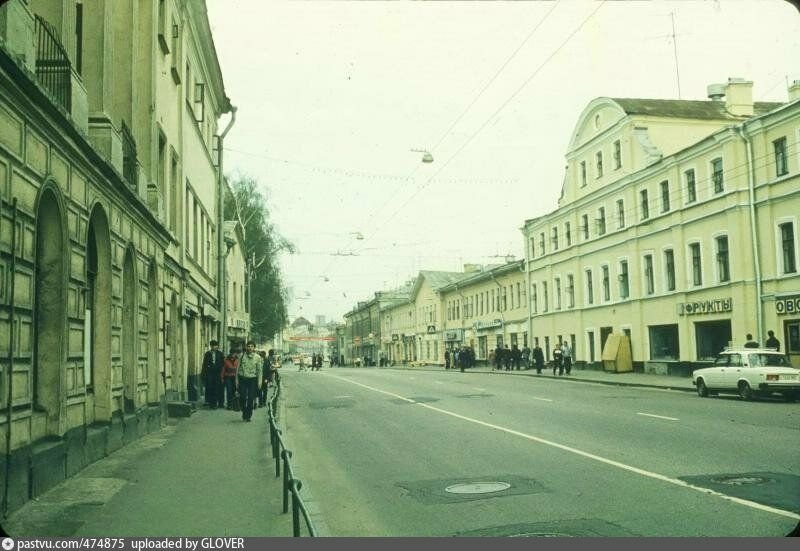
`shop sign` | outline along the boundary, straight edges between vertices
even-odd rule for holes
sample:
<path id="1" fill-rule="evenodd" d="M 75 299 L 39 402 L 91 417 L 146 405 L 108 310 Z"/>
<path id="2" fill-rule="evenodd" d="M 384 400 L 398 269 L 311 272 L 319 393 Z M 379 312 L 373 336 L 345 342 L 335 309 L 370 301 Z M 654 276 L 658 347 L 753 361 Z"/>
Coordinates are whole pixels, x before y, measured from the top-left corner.
<path id="1" fill-rule="evenodd" d="M 785 297 L 776 298 L 776 311 L 778 315 L 788 315 L 800 313 L 800 296 L 791 296 Z"/>
<path id="2" fill-rule="evenodd" d="M 449 331 L 445 331 L 445 341 L 461 341 L 462 339 L 461 334 L 462 330 L 453 330 Z"/>
<path id="3" fill-rule="evenodd" d="M 436 330 L 435 325 L 428 325 L 427 328 L 427 333 L 431 334 L 436 332 Z"/>
<path id="4" fill-rule="evenodd" d="M 732 312 L 732 298 L 716 299 L 702 301 L 698 301 L 678 304 L 678 315 L 684 315 L 707 314 Z"/>
<path id="5" fill-rule="evenodd" d="M 395 342 L 399 340 L 399 335 L 397 334 L 392 334 L 391 339 L 394 343 Z"/>
<path id="6" fill-rule="evenodd" d="M 494 328 L 498 328 L 503 326 L 503 321 L 500 319 L 495 319 L 491 321 L 479 321 L 475 322 L 475 330 L 481 330 Z"/>

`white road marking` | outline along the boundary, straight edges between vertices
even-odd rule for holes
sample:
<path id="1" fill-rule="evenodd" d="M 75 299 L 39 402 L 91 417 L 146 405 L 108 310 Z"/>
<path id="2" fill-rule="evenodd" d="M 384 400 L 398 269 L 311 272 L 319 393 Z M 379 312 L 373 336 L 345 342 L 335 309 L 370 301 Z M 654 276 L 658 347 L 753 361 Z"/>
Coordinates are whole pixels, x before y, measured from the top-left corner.
<path id="1" fill-rule="evenodd" d="M 445 384 L 441 381 L 434 381 L 435 384 Z"/>
<path id="2" fill-rule="evenodd" d="M 656 418 L 674 421 L 678 421 L 680 419 L 676 418 L 670 417 L 653 414 L 652 414 L 637 412 L 636 414 L 638 415 Z"/>
<path id="3" fill-rule="evenodd" d="M 713 490 L 688 483 L 684 481 L 642 469 L 558 443 L 508 428 L 465 416 L 424 403 L 419 402 L 397 394 L 333 375 L 328 375 L 344 382 L 352 384 L 417 405 L 421 407 L 472 423 L 559 449 L 602 463 L 643 476 L 716 497 L 751 508 L 800 521 L 800 514 L 772 507 L 752 501 L 732 496 Z"/>
<path id="4" fill-rule="evenodd" d="M 486 389 L 485 388 L 477 387 L 473 387 L 474 390 L 481 391 L 486 391 Z"/>
<path id="5" fill-rule="evenodd" d="M 535 397 L 528 397 L 535 400 L 550 402 L 553 402 L 553 400 L 551 399 Z"/>
<path id="6" fill-rule="evenodd" d="M 341 395 L 339 396 L 335 396 L 332 398 L 337 399 L 352 398 L 352 396 L 350 395 Z"/>

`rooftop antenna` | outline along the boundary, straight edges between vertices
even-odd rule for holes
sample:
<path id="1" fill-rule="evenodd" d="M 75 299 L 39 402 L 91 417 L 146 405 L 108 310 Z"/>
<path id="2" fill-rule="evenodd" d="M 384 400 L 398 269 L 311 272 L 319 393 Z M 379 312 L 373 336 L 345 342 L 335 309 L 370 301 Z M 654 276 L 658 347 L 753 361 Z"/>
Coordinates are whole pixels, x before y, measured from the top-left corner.
<path id="1" fill-rule="evenodd" d="M 672 28 L 672 37 L 674 53 L 677 85 L 678 99 L 681 99 L 680 77 L 679 74 L 679 66 L 677 50 L 677 41 L 675 27 L 675 14 L 673 10 L 670 14 L 671 18 Z"/>

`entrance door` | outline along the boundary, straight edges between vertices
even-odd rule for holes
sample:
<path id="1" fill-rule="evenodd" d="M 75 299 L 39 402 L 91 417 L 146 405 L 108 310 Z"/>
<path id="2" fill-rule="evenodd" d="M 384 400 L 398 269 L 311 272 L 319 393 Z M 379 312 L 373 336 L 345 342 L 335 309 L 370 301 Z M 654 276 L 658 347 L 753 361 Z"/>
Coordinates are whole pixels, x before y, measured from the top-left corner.
<path id="1" fill-rule="evenodd" d="M 602 353 L 605 346 L 606 341 L 608 337 L 613 331 L 613 327 L 600 327 L 600 355 L 602 358 Z"/>
<path id="2" fill-rule="evenodd" d="M 784 335 L 785 349 L 792 366 L 796 368 L 800 368 L 800 320 L 788 320 L 784 322 Z"/>

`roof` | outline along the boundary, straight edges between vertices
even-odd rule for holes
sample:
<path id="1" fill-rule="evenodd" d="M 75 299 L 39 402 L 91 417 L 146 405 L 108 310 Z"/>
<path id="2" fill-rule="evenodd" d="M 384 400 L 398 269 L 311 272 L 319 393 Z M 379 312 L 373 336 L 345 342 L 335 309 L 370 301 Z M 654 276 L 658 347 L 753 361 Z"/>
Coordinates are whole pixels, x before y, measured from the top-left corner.
<path id="1" fill-rule="evenodd" d="M 310 326 L 311 324 L 308 320 L 301 316 L 297 318 L 292 322 L 291 327 L 295 328 L 304 325 Z"/>
<path id="2" fill-rule="evenodd" d="M 717 120 L 721 119 L 740 120 L 744 118 L 731 115 L 725 108 L 725 101 L 674 100 L 660 99 L 609 98 L 615 102 L 629 115 L 635 115 L 682 118 L 706 120 Z M 783 105 L 779 102 L 754 102 L 754 116 L 762 115 Z"/>

